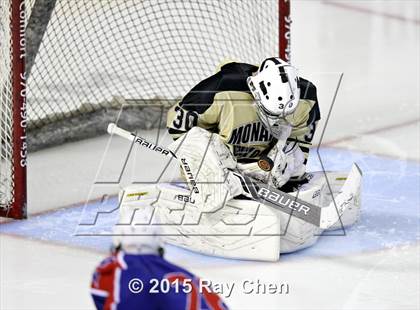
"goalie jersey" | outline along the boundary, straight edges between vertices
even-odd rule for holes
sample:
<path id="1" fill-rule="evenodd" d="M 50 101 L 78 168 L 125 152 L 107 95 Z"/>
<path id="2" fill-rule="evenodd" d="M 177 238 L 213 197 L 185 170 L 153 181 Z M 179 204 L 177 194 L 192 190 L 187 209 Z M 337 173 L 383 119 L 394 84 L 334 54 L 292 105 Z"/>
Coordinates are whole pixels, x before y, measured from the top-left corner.
<path id="1" fill-rule="evenodd" d="M 231 62 L 222 66 L 217 73 L 199 83 L 175 105 L 169 110 L 167 120 L 167 128 L 172 137 L 176 139 L 193 127 L 198 126 L 211 132 L 219 134 L 239 162 L 252 162 L 258 159 L 262 154 L 267 153 L 274 145 L 276 141 L 259 120 L 254 103 L 254 99 L 248 88 L 246 81 L 248 77 L 258 70 L 256 66 L 244 63 Z M 307 158 L 317 122 L 321 118 L 317 99 L 316 88 L 312 83 L 300 77 L 299 84 L 301 92 L 299 104 L 294 113 L 285 117 L 292 126 L 292 132 L 289 139 L 296 140 Z"/>
<path id="2" fill-rule="evenodd" d="M 206 288 L 200 286 L 199 279 L 189 272 L 168 262 L 158 255 L 131 255 L 120 251 L 117 255 L 113 255 L 102 261 L 95 271 L 91 285 L 91 294 L 97 310 L 126 310 L 139 309 L 156 310 L 160 309 L 187 310 L 191 309 L 216 310 L 228 309 L 219 296 Z"/>

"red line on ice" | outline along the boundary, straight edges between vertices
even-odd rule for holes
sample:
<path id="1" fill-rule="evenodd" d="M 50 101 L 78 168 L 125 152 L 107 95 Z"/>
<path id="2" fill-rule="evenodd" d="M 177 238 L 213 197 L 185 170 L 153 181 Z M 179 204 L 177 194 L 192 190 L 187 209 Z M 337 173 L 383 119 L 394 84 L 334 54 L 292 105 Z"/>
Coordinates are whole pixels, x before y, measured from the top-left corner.
<path id="1" fill-rule="evenodd" d="M 321 146 L 328 146 L 346 141 L 356 139 L 360 136 L 363 135 L 367 135 L 382 132 L 391 130 L 401 128 L 415 124 L 419 122 L 420 122 L 420 118 L 412 120 L 401 123 L 400 123 L 387 126 L 374 129 L 359 133 L 355 135 L 348 136 L 334 140 L 321 143 Z"/>
<path id="2" fill-rule="evenodd" d="M 413 23 L 418 25 L 420 24 L 420 20 L 416 19 L 412 19 L 402 16 L 379 11 L 376 11 L 368 8 L 356 6 L 349 4 L 341 2 L 340 3 L 326 0 L 327 1 L 323 1 L 324 4 L 334 6 L 340 8 L 359 12 L 367 14 L 380 16 L 383 17 L 390 19 L 398 20 L 404 22 Z"/>

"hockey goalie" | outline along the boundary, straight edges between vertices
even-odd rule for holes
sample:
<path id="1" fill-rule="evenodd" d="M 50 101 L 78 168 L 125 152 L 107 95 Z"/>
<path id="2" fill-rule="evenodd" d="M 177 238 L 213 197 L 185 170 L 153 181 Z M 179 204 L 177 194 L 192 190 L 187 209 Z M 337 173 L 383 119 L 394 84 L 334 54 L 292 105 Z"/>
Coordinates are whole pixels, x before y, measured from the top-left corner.
<path id="1" fill-rule="evenodd" d="M 361 172 L 355 164 L 349 173 L 335 172 L 306 172 L 306 165 L 312 140 L 320 117 L 316 88 L 311 82 L 299 76 L 296 68 L 279 58 L 267 58 L 259 67 L 245 63 L 229 62 L 221 66 L 217 73 L 200 82 L 174 106 L 168 112 L 167 127 L 174 140 L 166 149 L 178 161 L 180 168 L 180 179 L 165 184 L 134 186 L 125 189 L 121 198 L 122 215 L 131 210 L 124 209 L 125 202 L 133 203 L 133 199 L 137 200 L 137 207 L 150 203 L 156 207 L 153 221 L 163 223 L 166 242 L 207 254 L 235 258 L 274 261 L 279 259 L 280 254 L 299 250 L 314 244 L 323 230 L 344 228 L 355 223 L 360 215 L 359 198 L 360 194 Z"/>

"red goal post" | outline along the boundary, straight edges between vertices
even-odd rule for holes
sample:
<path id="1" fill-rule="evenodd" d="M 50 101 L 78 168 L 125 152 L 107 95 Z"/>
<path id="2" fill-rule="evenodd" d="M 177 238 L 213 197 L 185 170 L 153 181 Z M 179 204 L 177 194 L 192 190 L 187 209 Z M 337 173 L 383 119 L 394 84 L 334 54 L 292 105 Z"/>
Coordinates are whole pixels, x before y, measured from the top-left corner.
<path id="1" fill-rule="evenodd" d="M 1 150 L 0 155 L 0 216 L 18 219 L 27 218 L 26 185 L 27 146 L 26 141 L 26 89 L 25 66 L 25 0 L 3 0 L 1 6 L 2 11 L 1 21 L 3 29 L 0 46 L 0 88 L 1 93 L 0 102 L 1 106 L 0 127 Z"/>
<path id="2" fill-rule="evenodd" d="M 126 128 L 150 129 L 161 125 L 162 116 L 156 116 L 177 100 L 196 83 L 213 73 L 218 64 L 229 59 L 257 64 L 264 58 L 277 55 L 290 62 L 290 0 L 129 0 L 119 1 L 79 0 L 1 0 L 0 5 L 0 108 L 1 112 L 0 123 L 1 154 L 0 171 L 0 217 L 26 218 L 26 151 L 105 133 L 107 122 L 115 121 L 115 117 L 123 108 L 131 114 L 126 120 L 119 118 L 120 124 Z"/>
<path id="3" fill-rule="evenodd" d="M 286 61 L 290 63 L 291 61 L 291 27 L 290 4 L 290 0 L 279 0 L 279 7 L 278 5 L 279 11 L 279 57 Z"/>

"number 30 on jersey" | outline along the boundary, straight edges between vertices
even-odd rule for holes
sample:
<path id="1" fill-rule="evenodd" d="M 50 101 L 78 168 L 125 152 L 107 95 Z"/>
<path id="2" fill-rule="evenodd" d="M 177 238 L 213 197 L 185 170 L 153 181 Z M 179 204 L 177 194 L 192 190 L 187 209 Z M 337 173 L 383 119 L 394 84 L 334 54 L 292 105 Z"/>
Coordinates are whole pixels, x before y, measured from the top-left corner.
<path id="1" fill-rule="evenodd" d="M 192 111 L 186 111 L 181 108 L 181 107 L 177 106 L 175 107 L 176 117 L 174 121 L 173 120 L 173 125 L 176 129 L 184 131 L 188 131 L 189 130 L 193 127 L 197 125 L 198 121 L 198 116 L 196 112 Z"/>

